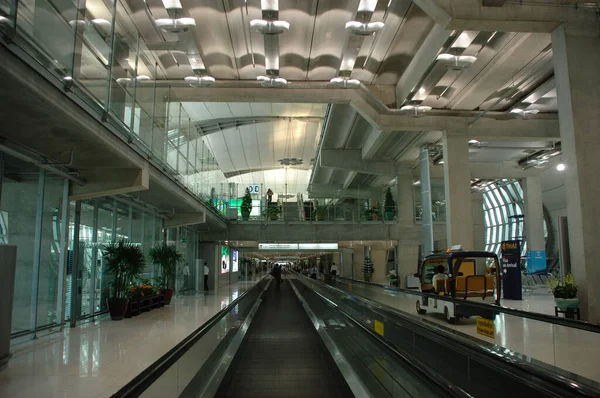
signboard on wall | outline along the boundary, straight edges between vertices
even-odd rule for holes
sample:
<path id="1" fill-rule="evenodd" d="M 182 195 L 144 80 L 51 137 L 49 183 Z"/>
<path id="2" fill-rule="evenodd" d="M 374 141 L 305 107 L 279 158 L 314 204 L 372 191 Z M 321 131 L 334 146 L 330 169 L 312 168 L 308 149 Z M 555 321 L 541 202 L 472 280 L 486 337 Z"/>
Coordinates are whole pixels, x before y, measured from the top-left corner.
<path id="1" fill-rule="evenodd" d="M 230 268 L 230 251 L 229 247 L 223 246 L 221 246 L 220 268 L 220 270 L 221 274 L 228 273 Z"/>
<path id="2" fill-rule="evenodd" d="M 248 186 L 248 188 L 250 192 L 250 194 L 260 194 L 260 185 L 258 184 L 252 184 Z"/>
<path id="3" fill-rule="evenodd" d="M 503 298 L 513 300 L 522 300 L 521 265 L 520 253 L 521 253 L 520 241 L 512 240 L 510 241 L 501 241 L 501 264 L 503 288 Z"/>
<path id="4" fill-rule="evenodd" d="M 238 272 L 238 255 L 239 255 L 237 250 L 232 250 L 232 257 L 231 268 L 231 272 Z"/>
<path id="5" fill-rule="evenodd" d="M 527 251 L 527 274 L 547 274 L 546 250 L 541 250 L 539 251 Z"/>

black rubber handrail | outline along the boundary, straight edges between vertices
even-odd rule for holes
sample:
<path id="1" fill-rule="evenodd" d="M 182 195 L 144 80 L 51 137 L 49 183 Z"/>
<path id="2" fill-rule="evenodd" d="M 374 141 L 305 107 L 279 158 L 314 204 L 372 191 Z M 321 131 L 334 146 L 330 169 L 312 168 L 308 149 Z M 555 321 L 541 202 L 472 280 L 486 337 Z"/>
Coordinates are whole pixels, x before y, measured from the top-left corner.
<path id="1" fill-rule="evenodd" d="M 572 374 L 573 378 L 561 375 L 526 361 L 520 360 L 518 356 L 527 357 L 504 348 L 496 350 L 487 348 L 480 344 L 460 335 L 456 331 L 448 329 L 440 325 L 434 325 L 427 322 L 419 322 L 415 316 L 374 301 L 327 284 L 321 281 L 313 281 L 318 283 L 323 287 L 333 290 L 337 294 L 341 293 L 354 298 L 368 307 L 373 307 L 377 310 L 382 312 L 384 316 L 400 321 L 405 325 L 409 322 L 412 329 L 424 331 L 428 337 L 442 345 L 452 346 L 452 342 L 460 344 L 469 350 L 469 356 L 482 361 L 489 363 L 491 358 L 501 360 L 501 364 L 506 367 L 517 367 L 518 369 L 511 369 L 506 371 L 513 373 L 520 371 L 525 372 L 545 382 L 550 383 L 583 396 L 595 397 L 600 396 L 600 386 L 597 382 L 559 368 L 562 372 Z M 583 383 L 577 379 L 586 379 L 587 383 L 598 385 L 599 387 Z M 442 335 L 439 331 L 449 331 Z"/>
<path id="2" fill-rule="evenodd" d="M 261 283 L 268 275 L 265 275 L 251 288 L 244 292 L 223 309 L 216 314 L 160 358 L 149 366 L 117 392 L 111 396 L 112 398 L 131 397 L 138 397 L 186 353 L 213 327 L 224 317 L 231 312 L 234 307 L 251 292 L 260 287 Z"/>
<path id="3" fill-rule="evenodd" d="M 479 303 L 474 301 L 453 298 L 450 296 L 441 296 L 431 293 L 421 292 L 417 290 L 397 288 L 391 290 L 412 295 L 431 298 L 471 307 L 480 309 L 489 310 L 538 321 L 586 331 L 593 333 L 600 333 L 600 325 L 594 324 L 589 322 L 558 317 L 550 315 L 520 310 L 500 305 Z M 370 286 L 377 286 L 386 288 L 390 288 L 390 286 L 369 282 L 356 280 L 344 277 L 337 276 L 337 278 Z"/>

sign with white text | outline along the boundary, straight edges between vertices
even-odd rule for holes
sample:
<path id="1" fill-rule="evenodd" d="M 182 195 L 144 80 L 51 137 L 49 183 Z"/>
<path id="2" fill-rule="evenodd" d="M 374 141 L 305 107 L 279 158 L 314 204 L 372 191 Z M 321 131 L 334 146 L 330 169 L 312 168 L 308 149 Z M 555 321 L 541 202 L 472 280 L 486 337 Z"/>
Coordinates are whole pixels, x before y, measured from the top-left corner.
<path id="1" fill-rule="evenodd" d="M 501 242 L 501 260 L 502 280 L 503 284 L 502 288 L 503 292 L 503 298 L 513 300 L 522 300 L 522 289 L 520 256 L 521 250 L 520 245 L 520 241 L 512 240 L 514 241 L 505 241 Z"/>
<path id="2" fill-rule="evenodd" d="M 256 184 L 252 184 L 248 186 L 248 187 L 250 194 L 259 194 L 260 192 L 260 185 Z"/>

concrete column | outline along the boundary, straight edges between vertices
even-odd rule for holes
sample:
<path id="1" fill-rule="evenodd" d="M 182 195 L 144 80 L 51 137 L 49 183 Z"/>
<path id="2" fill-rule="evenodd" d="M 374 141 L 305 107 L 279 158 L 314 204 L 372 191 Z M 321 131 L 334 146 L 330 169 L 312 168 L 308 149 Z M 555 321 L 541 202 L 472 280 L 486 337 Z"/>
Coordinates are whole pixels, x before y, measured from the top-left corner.
<path id="1" fill-rule="evenodd" d="M 483 204 L 483 192 L 472 192 L 471 195 L 472 210 L 473 224 L 473 230 L 474 250 L 485 250 L 485 220 Z"/>
<path id="2" fill-rule="evenodd" d="M 541 180 L 540 176 L 534 176 L 523 179 L 521 183 L 524 192 L 525 218 L 525 231 L 528 250 L 545 250 L 543 206 Z"/>
<path id="3" fill-rule="evenodd" d="M 407 173 L 407 174 L 398 175 L 396 187 L 397 187 L 397 218 L 398 224 L 405 226 L 414 226 L 414 206 L 413 183 L 412 174 Z"/>
<path id="4" fill-rule="evenodd" d="M 419 157 L 421 201 L 422 210 L 421 219 L 423 235 L 423 251 L 426 256 L 434 251 L 433 225 L 432 214 L 432 201 L 431 190 L 430 167 L 429 152 L 427 148 L 423 147 L 420 151 Z"/>
<path id="5" fill-rule="evenodd" d="M 570 248 L 572 272 L 578 283 L 580 304 L 583 319 L 600 324 L 600 291 L 597 287 L 600 282 L 600 268 L 597 263 L 600 256 L 600 235 L 597 230 L 600 223 L 600 208 L 597 204 L 600 193 L 598 174 L 600 167 L 600 112 L 600 97 L 597 93 L 600 89 L 600 37 L 574 36 L 566 32 L 563 24 L 552 33 L 553 58 L 559 113 L 559 122 L 564 163 L 566 164 L 565 177 L 569 241 Z"/>
<path id="6" fill-rule="evenodd" d="M 468 155 L 468 144 L 466 136 L 456 135 L 444 132 L 443 139 L 444 176 L 445 184 L 446 217 L 447 237 L 448 248 L 454 245 L 460 245 L 465 249 L 474 249 L 473 232 L 473 223 L 471 197 L 470 179 L 471 177 Z"/>
<path id="7" fill-rule="evenodd" d="M 406 288 L 406 284 L 407 276 L 412 275 L 417 272 L 418 265 L 419 259 L 419 244 L 404 244 L 399 241 L 397 250 L 398 256 L 398 275 L 400 283 L 400 288 Z"/>

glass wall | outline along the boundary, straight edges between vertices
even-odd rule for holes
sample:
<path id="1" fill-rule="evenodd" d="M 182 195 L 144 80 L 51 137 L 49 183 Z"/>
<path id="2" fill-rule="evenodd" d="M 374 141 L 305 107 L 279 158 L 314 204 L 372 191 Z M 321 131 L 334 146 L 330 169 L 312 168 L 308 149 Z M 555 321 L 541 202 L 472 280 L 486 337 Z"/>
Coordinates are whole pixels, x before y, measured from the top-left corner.
<path id="1" fill-rule="evenodd" d="M 65 263 L 61 259 L 61 247 L 66 238 L 62 234 L 61 224 L 66 222 L 66 215 L 62 205 L 65 199 L 65 180 L 55 176 L 4 154 L 4 171 L 1 182 L 2 192 L 0 206 L 0 230 L 1 244 L 17 245 L 17 261 L 13 302 L 12 333 L 25 332 L 56 323 L 62 308 L 62 297 L 59 293 L 60 285 L 60 266 Z"/>
<path id="2" fill-rule="evenodd" d="M 173 101 L 174 96 L 170 85 L 163 83 L 167 76 L 158 59 L 148 49 L 127 12 L 124 1 L 104 2 L 80 2 L 76 0 L 16 0 L 11 2 L 0 0 L 0 16 L 10 19 L 8 31 L 14 42 L 54 77 L 53 81 L 78 97 L 89 106 L 91 110 L 104 118 L 133 144 L 139 147 L 172 178 L 187 186 L 192 193 L 225 212 L 223 201 L 234 199 L 228 192 L 226 178 L 220 170 L 210 149 L 180 102 Z M 128 234 L 136 231 L 127 231 L 127 225 L 120 226 L 120 233 Z"/>

